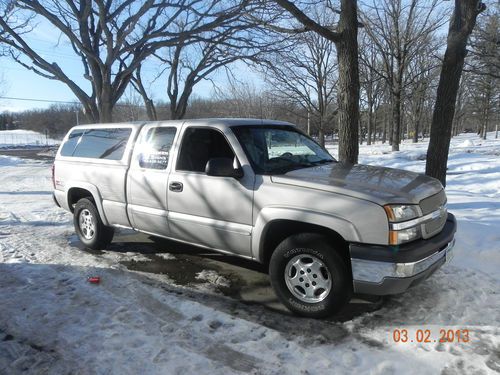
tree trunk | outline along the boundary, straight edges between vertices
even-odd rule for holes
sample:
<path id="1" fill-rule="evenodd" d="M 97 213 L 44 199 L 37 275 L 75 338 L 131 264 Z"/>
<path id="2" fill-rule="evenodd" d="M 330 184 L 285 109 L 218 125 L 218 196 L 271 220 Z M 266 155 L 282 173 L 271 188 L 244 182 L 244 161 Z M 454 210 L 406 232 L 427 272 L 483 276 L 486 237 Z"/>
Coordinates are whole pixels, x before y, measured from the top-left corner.
<path id="1" fill-rule="evenodd" d="M 485 7 L 480 0 L 455 0 L 455 8 L 450 21 L 446 52 L 444 56 L 432 119 L 429 145 L 427 153 L 426 174 L 439 180 L 446 187 L 446 173 L 452 126 L 460 80 L 463 68 L 468 38 L 474 28 L 477 16 Z"/>
<path id="2" fill-rule="evenodd" d="M 141 73 L 142 67 L 141 65 L 136 71 L 136 75 L 132 78 L 131 82 L 134 88 L 141 96 L 144 102 L 146 109 L 146 113 L 149 121 L 157 121 L 158 119 L 155 105 L 153 100 L 149 97 L 146 89 L 142 81 L 142 77 Z"/>
<path id="3" fill-rule="evenodd" d="M 99 92 L 97 99 L 97 104 L 99 115 L 98 123 L 112 123 L 112 113 L 114 105 L 113 98 L 113 94 L 111 87 L 111 72 L 106 72 L 102 77 L 102 81 L 97 83 L 93 82 L 96 86 L 101 88 L 96 91 Z"/>
<path id="4" fill-rule="evenodd" d="M 358 145 L 359 131 L 359 88 L 358 43 L 357 38 L 358 30 L 357 7 L 356 1 L 348 0 L 341 0 L 341 15 L 339 23 L 339 27 L 342 37 L 336 44 L 339 70 L 338 88 L 339 106 L 339 161 L 354 164 L 358 162 L 359 144 Z"/>
<path id="5" fill-rule="evenodd" d="M 157 121 L 158 119 L 157 115 L 156 108 L 152 99 L 145 99 L 146 112 L 147 114 L 148 120 L 153 121 Z"/>
<path id="6" fill-rule="evenodd" d="M 485 140 L 487 139 L 487 135 L 489 119 L 489 113 L 488 109 L 485 109 L 484 113 L 482 131 L 481 137 L 484 141 Z"/>
<path id="7" fill-rule="evenodd" d="M 387 108 L 384 108 L 383 128 L 382 133 L 382 144 L 384 144 L 386 143 L 387 135 L 387 122 L 388 118 L 387 113 Z"/>
<path id="8" fill-rule="evenodd" d="M 485 141 L 487 139 L 487 135 L 489 124 L 490 114 L 491 94 L 492 88 L 490 84 L 488 84 L 486 89 L 485 96 L 484 110 L 483 121 L 483 126 L 482 137 Z"/>
<path id="9" fill-rule="evenodd" d="M 171 101 L 170 105 L 171 115 L 171 120 L 176 120 L 183 119 L 186 113 L 190 96 L 191 95 L 194 84 L 188 83 L 190 82 L 185 82 L 185 86 L 183 91 L 181 95 L 178 99 L 176 95 L 174 96 L 169 93 L 169 97 Z"/>
<path id="10" fill-rule="evenodd" d="M 373 136 L 372 143 L 375 143 L 377 138 L 377 111 L 374 111 L 373 114 L 373 127 L 372 132 Z"/>
<path id="11" fill-rule="evenodd" d="M 368 117 L 367 136 L 367 145 L 371 145 L 372 141 L 372 137 L 373 121 L 373 109 L 371 105 L 369 105 Z"/>
<path id="12" fill-rule="evenodd" d="M 415 112 L 414 135 L 413 133 L 413 143 L 417 143 L 418 141 L 418 137 L 420 129 L 420 126 L 422 114 L 423 100 L 424 100 L 423 93 L 420 93 L 420 94 L 417 100 L 418 100 L 417 105 Z"/>
<path id="13" fill-rule="evenodd" d="M 452 123 L 452 136 L 456 136 L 458 133 L 458 126 L 459 118 L 456 110 L 454 116 Z"/>
<path id="14" fill-rule="evenodd" d="M 113 106 L 110 99 L 102 99 L 99 103 L 99 118 L 98 122 L 101 123 L 112 123 L 112 112 Z"/>
<path id="15" fill-rule="evenodd" d="M 452 136 L 454 136 L 458 135 L 458 130 L 460 119 L 462 114 L 462 110 L 463 90 L 464 92 L 463 86 L 462 88 L 463 83 L 459 85 L 459 90 L 457 94 L 456 106 L 452 123 Z"/>
<path id="16" fill-rule="evenodd" d="M 319 127 L 318 133 L 318 137 L 319 143 L 323 148 L 325 145 L 325 136 L 322 122 Z"/>
<path id="17" fill-rule="evenodd" d="M 392 141 L 392 151 L 399 151 L 400 140 L 401 128 L 401 92 L 398 90 L 393 93 L 393 109 L 392 107 L 393 115 Z"/>
<path id="18" fill-rule="evenodd" d="M 418 137 L 420 125 L 420 119 L 418 116 L 415 122 L 414 129 L 413 139 L 412 142 L 414 143 L 418 143 Z"/>

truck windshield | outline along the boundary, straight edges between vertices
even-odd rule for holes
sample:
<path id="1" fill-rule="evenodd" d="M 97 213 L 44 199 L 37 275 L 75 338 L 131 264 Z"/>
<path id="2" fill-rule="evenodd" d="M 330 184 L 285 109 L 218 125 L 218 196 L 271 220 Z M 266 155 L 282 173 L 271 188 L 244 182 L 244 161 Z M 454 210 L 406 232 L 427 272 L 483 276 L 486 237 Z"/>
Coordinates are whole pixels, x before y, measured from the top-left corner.
<path id="1" fill-rule="evenodd" d="M 268 175 L 279 174 L 283 174 L 293 170 L 311 167 L 323 164 L 335 162 L 335 160 L 329 153 L 313 140 L 291 126 L 234 126 L 232 129 L 242 146 L 254 169 L 255 173 Z"/>

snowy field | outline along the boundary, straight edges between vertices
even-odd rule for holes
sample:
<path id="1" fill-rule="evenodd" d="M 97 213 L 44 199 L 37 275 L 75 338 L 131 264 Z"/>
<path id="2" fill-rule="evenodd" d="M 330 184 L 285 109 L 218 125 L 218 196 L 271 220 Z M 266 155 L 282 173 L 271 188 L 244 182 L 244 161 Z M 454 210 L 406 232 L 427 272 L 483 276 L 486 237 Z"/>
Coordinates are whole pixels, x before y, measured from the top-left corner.
<path id="1" fill-rule="evenodd" d="M 129 259 L 141 259 L 141 253 L 105 252 L 99 255 L 79 250 L 69 244 L 73 236 L 72 217 L 53 205 L 51 194 L 50 163 L 0 156 L 0 374 L 196 374 L 220 374 L 239 373 L 272 374 L 490 374 L 500 373 L 500 140 L 480 141 L 475 134 L 463 134 L 452 140 L 447 189 L 449 210 L 456 215 L 459 224 L 454 259 L 429 279 L 402 295 L 388 298 L 377 311 L 363 314 L 343 323 L 334 320 L 316 321 L 283 315 L 260 306 L 243 304 L 220 294 L 209 284 L 227 281 L 210 272 L 201 273 L 199 277 L 207 282 L 206 290 L 176 285 L 168 276 L 131 272 L 119 262 Z M 391 153 L 388 145 L 361 146 L 359 162 L 423 172 L 426 143 L 402 145 L 400 153 Z M 407 329 L 410 338 L 415 338 L 417 330 L 430 330 L 431 343 L 393 342 L 394 329 Z M 470 341 L 445 343 L 435 342 L 441 329 L 468 331 Z M 102 280 L 97 286 L 86 282 L 89 275 L 100 275 Z"/>
<path id="2" fill-rule="evenodd" d="M 30 147 L 37 146 L 37 147 L 57 145 L 60 141 L 48 138 L 46 135 L 38 133 L 33 131 L 27 130 L 18 129 L 16 130 L 4 130 L 0 131 L 0 148 Z"/>

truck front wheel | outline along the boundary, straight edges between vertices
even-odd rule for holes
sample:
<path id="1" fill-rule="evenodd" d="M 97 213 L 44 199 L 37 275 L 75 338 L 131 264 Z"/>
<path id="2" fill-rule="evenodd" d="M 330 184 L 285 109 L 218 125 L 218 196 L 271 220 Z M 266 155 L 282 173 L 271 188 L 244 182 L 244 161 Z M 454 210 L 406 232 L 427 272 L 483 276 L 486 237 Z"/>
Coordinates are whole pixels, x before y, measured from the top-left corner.
<path id="1" fill-rule="evenodd" d="M 342 258 L 329 243 L 329 238 L 320 234 L 310 233 L 301 233 L 287 238 L 278 245 L 271 258 L 269 268 L 271 283 L 278 297 L 285 306 L 294 313 L 311 318 L 320 318 L 334 314 L 348 302 L 352 292 L 352 280 L 348 267 Z"/>
<path id="2" fill-rule="evenodd" d="M 111 243 L 114 233 L 113 228 L 104 225 L 94 204 L 90 199 L 83 198 L 76 203 L 74 211 L 74 222 L 75 230 L 81 242 L 87 247 L 91 249 L 98 250 L 104 249 Z"/>

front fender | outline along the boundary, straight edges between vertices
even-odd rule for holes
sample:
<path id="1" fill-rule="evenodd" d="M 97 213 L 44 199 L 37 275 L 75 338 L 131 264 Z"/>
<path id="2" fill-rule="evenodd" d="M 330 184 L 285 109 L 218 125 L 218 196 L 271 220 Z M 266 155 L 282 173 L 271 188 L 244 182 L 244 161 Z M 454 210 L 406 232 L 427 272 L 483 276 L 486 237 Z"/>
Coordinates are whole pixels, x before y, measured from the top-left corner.
<path id="1" fill-rule="evenodd" d="M 269 225 L 276 220 L 289 220 L 306 224 L 311 224 L 327 228 L 336 232 L 348 242 L 360 242 L 360 235 L 353 224 L 344 218 L 331 214 L 308 210 L 303 208 L 295 207 L 266 207 L 260 211 L 254 227 L 252 239 L 252 257 L 258 261 L 262 261 L 261 256 L 261 250 L 263 247 L 265 234 Z"/>

